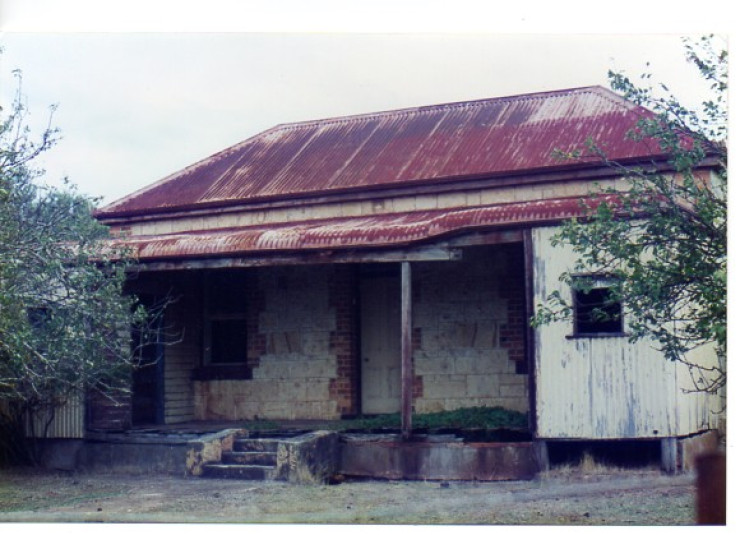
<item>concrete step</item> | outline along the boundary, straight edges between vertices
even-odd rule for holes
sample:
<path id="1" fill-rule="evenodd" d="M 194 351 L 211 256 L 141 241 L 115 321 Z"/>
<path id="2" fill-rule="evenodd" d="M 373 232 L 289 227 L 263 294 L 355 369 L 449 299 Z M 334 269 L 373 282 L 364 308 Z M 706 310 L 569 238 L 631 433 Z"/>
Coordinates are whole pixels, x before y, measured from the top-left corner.
<path id="1" fill-rule="evenodd" d="M 271 480 L 274 476 L 275 469 L 271 467 L 250 465 L 214 463 L 212 464 L 207 464 L 203 466 L 203 477 L 230 479 L 259 480 Z"/>
<path id="2" fill-rule="evenodd" d="M 274 467 L 277 463 L 277 455 L 275 452 L 255 451 L 234 451 L 230 452 L 223 452 L 221 458 L 222 463 L 227 464 L 234 465 L 238 464 Z"/>
<path id="3" fill-rule="evenodd" d="M 269 452 L 276 453 L 281 439 L 270 438 L 248 438 L 244 439 L 234 439 L 233 451 L 238 452 Z"/>

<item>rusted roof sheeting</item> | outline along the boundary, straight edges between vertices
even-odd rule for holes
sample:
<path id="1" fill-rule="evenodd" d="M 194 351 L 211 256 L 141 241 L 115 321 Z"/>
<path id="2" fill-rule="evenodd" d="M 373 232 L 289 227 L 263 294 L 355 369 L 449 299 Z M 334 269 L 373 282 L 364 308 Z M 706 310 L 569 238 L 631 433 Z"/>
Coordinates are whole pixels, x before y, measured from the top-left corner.
<path id="1" fill-rule="evenodd" d="M 640 158 L 657 154 L 657 148 L 627 140 L 626 135 L 644 109 L 636 107 L 604 88 L 589 87 L 561 91 L 442 105 L 278 126 L 210 157 L 102 209 L 99 217 L 128 215 L 234 204 L 260 200 L 386 187 L 399 184 L 412 185 L 472 176 L 494 176 L 575 165 L 552 157 L 554 149 L 571 150 L 581 146 L 586 139 L 593 138 L 614 159 Z"/>
<path id="2" fill-rule="evenodd" d="M 583 214 L 582 198 L 567 198 L 456 209 L 420 211 L 397 214 L 388 214 L 341 218 L 304 222 L 191 232 L 149 236 L 137 236 L 118 240 L 118 244 L 132 249 L 140 261 L 182 258 L 218 257 L 277 252 L 300 252 L 335 249 L 349 249 L 402 246 L 436 240 L 462 232 L 558 221 Z M 588 203 L 596 203 L 596 199 L 590 199 Z"/>

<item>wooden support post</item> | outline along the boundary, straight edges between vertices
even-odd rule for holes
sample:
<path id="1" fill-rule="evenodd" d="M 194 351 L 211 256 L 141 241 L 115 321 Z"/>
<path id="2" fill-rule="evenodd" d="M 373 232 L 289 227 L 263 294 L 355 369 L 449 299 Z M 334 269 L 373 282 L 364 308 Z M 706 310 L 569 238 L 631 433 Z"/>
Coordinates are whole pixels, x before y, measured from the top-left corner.
<path id="1" fill-rule="evenodd" d="M 667 437 L 661 439 L 661 466 L 663 471 L 668 474 L 676 474 L 678 470 L 678 439 L 675 437 Z"/>
<path id="2" fill-rule="evenodd" d="M 412 398 L 413 380 L 412 357 L 412 292 L 411 267 L 409 262 L 402 262 L 401 267 L 401 433 L 404 440 L 410 439 L 412 430 Z"/>
<path id="3" fill-rule="evenodd" d="M 534 259 L 532 229 L 523 231 L 524 276 L 525 296 L 525 357 L 527 364 L 529 430 L 533 437 L 537 436 L 538 429 L 537 420 L 537 389 L 536 376 L 535 333 L 530 321 L 534 314 Z"/>
<path id="4" fill-rule="evenodd" d="M 696 504 L 696 520 L 698 525 L 726 525 L 726 461 L 725 454 L 721 452 L 710 452 L 696 458 L 696 469 L 697 473 L 696 482 L 697 489 Z"/>
<path id="5" fill-rule="evenodd" d="M 533 443 L 534 452 L 538 466 L 538 470 L 542 472 L 547 471 L 550 469 L 549 455 L 547 442 L 543 440 L 534 440 Z"/>

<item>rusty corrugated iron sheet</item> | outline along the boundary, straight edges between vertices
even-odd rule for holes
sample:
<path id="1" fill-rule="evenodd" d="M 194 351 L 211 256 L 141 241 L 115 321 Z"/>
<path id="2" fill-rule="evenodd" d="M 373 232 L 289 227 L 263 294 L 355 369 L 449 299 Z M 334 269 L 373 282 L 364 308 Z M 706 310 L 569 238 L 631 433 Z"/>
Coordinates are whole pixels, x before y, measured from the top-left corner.
<path id="1" fill-rule="evenodd" d="M 276 252 L 301 252 L 321 250 L 404 246 L 442 238 L 466 231 L 484 230 L 538 223 L 556 222 L 564 219 L 583 215 L 583 202 L 595 206 L 600 199 L 611 200 L 611 195 L 593 199 L 569 198 L 525 202 L 466 208 L 457 208 L 339 218 L 280 224 L 209 230 L 146 236 L 134 236 L 117 240 L 117 244 L 131 249 L 135 257 L 142 261 L 181 258 L 232 256 Z"/>
<path id="2" fill-rule="evenodd" d="M 579 165 L 552 157 L 555 149 L 574 150 L 590 138 L 606 150 L 610 158 L 618 160 L 640 158 L 657 154 L 657 147 L 628 140 L 626 134 L 645 111 L 604 88 L 596 86 L 568 90 L 424 107 L 278 126 L 212 156 L 101 209 L 97 215 L 101 218 L 230 205 L 268 199 L 276 199 L 406 185 L 415 185 L 470 177 L 507 175 Z"/>

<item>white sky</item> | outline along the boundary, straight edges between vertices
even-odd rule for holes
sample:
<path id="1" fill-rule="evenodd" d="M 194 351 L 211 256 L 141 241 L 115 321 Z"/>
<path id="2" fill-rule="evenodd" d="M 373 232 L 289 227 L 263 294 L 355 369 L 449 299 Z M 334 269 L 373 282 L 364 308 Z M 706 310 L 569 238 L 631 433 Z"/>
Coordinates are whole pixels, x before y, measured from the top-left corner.
<path id="1" fill-rule="evenodd" d="M 711 15 L 682 12 L 677 2 L 669 2 L 677 14 L 672 20 L 662 9 L 624 2 L 605 4 L 594 13 L 596 2 L 525 2 L 521 8 L 493 9 L 498 3 L 472 0 L 343 2 L 319 0 L 313 2 L 280 0 L 244 2 L 213 0 L 207 3 L 160 1 L 95 2 L 82 0 L 4 0 L 1 10 L 0 103 L 7 105 L 15 89 L 11 70 L 23 70 L 23 92 L 31 113 L 29 124 L 39 134 L 48 120 L 48 106 L 59 104 L 52 123 L 62 130 L 62 141 L 39 162 L 47 171 L 47 180 L 56 184 L 66 175 L 82 192 L 110 202 L 224 148 L 280 123 L 596 84 L 608 86 L 607 71 L 614 68 L 638 76 L 649 60 L 654 77 L 688 100 L 697 100 L 696 75 L 684 59 L 679 35 L 727 32 L 728 19 L 707 8 Z"/>

